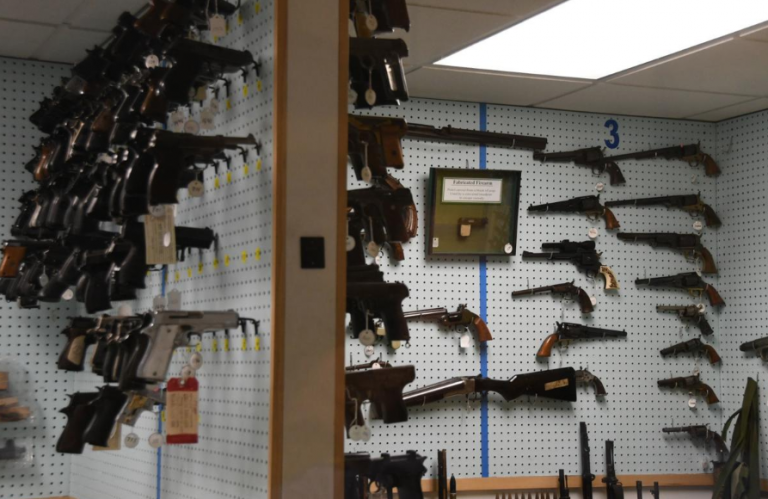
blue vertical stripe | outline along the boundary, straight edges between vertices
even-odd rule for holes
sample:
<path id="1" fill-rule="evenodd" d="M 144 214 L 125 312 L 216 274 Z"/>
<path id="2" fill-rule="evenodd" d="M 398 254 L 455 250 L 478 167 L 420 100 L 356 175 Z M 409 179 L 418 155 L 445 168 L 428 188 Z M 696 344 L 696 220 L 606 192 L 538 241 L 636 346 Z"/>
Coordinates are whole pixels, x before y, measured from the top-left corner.
<path id="1" fill-rule="evenodd" d="M 483 394 L 481 400 L 481 477 L 489 477 L 488 427 L 488 405 L 487 394 Z M 487 322 L 487 275 L 486 258 L 482 255 L 479 259 L 479 291 L 480 309 L 479 314 L 482 319 Z M 480 371 L 482 376 L 487 376 L 488 367 L 487 348 L 487 342 L 481 342 L 480 347 Z M 479 126 L 481 131 L 486 131 L 487 127 L 487 107 L 485 103 L 481 103 L 479 108 L 480 120 Z M 482 171 L 487 168 L 486 155 L 486 145 L 480 145 L 479 167 Z"/>

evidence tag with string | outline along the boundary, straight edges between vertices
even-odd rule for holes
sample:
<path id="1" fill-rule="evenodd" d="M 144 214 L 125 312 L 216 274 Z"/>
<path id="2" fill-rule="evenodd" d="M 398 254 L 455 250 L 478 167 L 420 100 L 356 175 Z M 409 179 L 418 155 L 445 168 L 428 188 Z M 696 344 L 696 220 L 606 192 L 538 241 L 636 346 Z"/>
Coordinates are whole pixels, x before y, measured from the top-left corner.
<path id="1" fill-rule="evenodd" d="M 175 232 L 175 212 L 174 205 L 159 205 L 150 207 L 151 216 L 145 217 L 144 225 L 146 252 L 146 261 L 147 265 L 152 265 L 175 264 L 177 258 Z"/>
<path id="2" fill-rule="evenodd" d="M 166 391 L 166 405 L 165 409 L 167 434 L 166 439 L 166 444 L 190 444 L 198 442 L 198 404 L 199 384 L 196 378 L 191 377 L 186 379 L 178 378 L 172 378 L 168 381 Z"/>
<path id="3" fill-rule="evenodd" d="M 471 336 L 468 328 L 465 328 L 463 333 L 460 338 L 460 347 L 463 349 L 469 348 L 471 344 Z"/>

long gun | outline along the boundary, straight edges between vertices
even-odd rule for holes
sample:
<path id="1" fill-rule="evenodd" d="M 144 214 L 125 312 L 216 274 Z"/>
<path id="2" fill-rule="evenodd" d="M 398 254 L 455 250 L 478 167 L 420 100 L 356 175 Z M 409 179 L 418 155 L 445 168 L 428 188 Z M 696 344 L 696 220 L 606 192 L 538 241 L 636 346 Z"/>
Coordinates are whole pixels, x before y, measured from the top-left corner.
<path id="1" fill-rule="evenodd" d="M 679 353 L 683 353 L 706 354 L 708 359 L 711 364 L 715 364 L 721 362 L 721 358 L 713 347 L 704 343 L 699 338 L 695 338 L 671 346 L 663 349 L 660 352 L 662 356 L 675 355 L 675 356 Z"/>
<path id="2" fill-rule="evenodd" d="M 701 438 L 708 444 L 711 442 L 715 444 L 716 451 L 723 456 L 727 455 L 729 451 L 727 446 L 721 435 L 716 432 L 712 431 L 705 425 L 689 425 L 691 426 L 664 428 L 662 429 L 663 433 L 686 433 L 695 438 Z"/>
<path id="3" fill-rule="evenodd" d="M 580 422 L 580 445 L 581 467 L 582 471 L 581 475 L 582 489 L 582 499 L 593 499 L 593 483 L 595 476 L 591 471 L 591 466 L 589 442 L 587 427 L 585 422 Z"/>
<path id="4" fill-rule="evenodd" d="M 589 220 L 595 220 L 601 217 L 605 219 L 605 225 L 607 230 L 611 230 L 619 228 L 620 224 L 611 210 L 600 203 L 599 195 L 595 196 L 584 196 L 562 201 L 529 206 L 528 211 L 536 213 L 580 213 L 586 215 Z"/>
<path id="5" fill-rule="evenodd" d="M 445 308 L 437 308 L 404 312 L 403 315 L 406 320 L 437 319 L 443 326 L 450 327 L 462 327 L 467 328 L 471 325 L 474 326 L 475 331 L 479 341 L 485 342 L 493 339 L 487 325 L 480 316 L 468 310 L 464 304 L 460 304 L 455 312 L 450 312 Z"/>
<path id="6" fill-rule="evenodd" d="M 399 105 L 400 101 L 407 101 L 409 98 L 404 69 L 401 60 L 408 56 L 408 48 L 404 41 L 399 39 L 367 39 L 358 37 L 349 39 L 349 76 L 351 88 L 357 95 L 354 104 L 356 109 L 387 105 Z"/>
<path id="7" fill-rule="evenodd" d="M 687 323 L 691 323 L 697 326 L 703 335 L 710 335 L 714 332 L 711 326 L 706 319 L 705 314 L 705 310 L 703 305 L 673 306 L 660 305 L 656 307 L 658 313 L 659 312 L 676 313 L 681 320 Z"/>
<path id="8" fill-rule="evenodd" d="M 625 338 L 628 334 L 624 331 L 596 328 L 573 323 L 557 323 L 557 331 L 545 338 L 536 354 L 536 358 L 545 358 L 550 357 L 554 346 L 563 343 L 568 343 L 575 340 L 606 338 Z"/>
<path id="9" fill-rule="evenodd" d="M 559 493 L 559 499 L 570 499 L 568 487 L 568 480 L 564 470 L 560 468 L 559 473 L 558 483 Z"/>
<path id="10" fill-rule="evenodd" d="M 687 260 L 696 259 L 702 261 L 702 272 L 708 274 L 717 274 L 717 268 L 712 255 L 709 250 L 702 245 L 700 235 L 692 234 L 658 233 L 617 233 L 618 239 L 627 242 L 644 242 L 649 244 L 654 248 L 660 247 L 681 251 Z"/>
<path id="11" fill-rule="evenodd" d="M 623 499 L 624 495 L 623 486 L 616 476 L 615 468 L 614 449 L 614 442 L 610 440 L 606 440 L 606 475 L 602 480 L 606 485 L 606 494 L 608 499 Z"/>
<path id="12" fill-rule="evenodd" d="M 739 349 L 743 352 L 748 352 L 755 351 L 759 355 L 762 360 L 768 360 L 768 337 L 763 338 L 746 342 L 740 345 Z"/>
<path id="13" fill-rule="evenodd" d="M 427 473 L 424 465 L 425 457 L 419 455 L 414 451 L 407 451 L 405 455 L 395 456 L 383 453 L 379 459 L 372 459 L 369 454 L 345 454 L 345 482 L 344 499 L 366 499 L 372 496 L 370 492 L 374 483 L 382 493 L 386 493 L 387 498 L 392 498 L 394 494 L 393 490 L 397 488 L 397 497 L 404 499 L 423 499 L 423 492 L 421 486 L 422 477 Z"/>
<path id="14" fill-rule="evenodd" d="M 404 138 L 443 141 L 501 147 L 508 147 L 538 150 L 546 147 L 547 139 L 543 138 L 457 128 L 450 126 L 440 128 L 428 125 L 409 123 L 399 118 L 349 115 L 348 136 L 348 155 L 358 180 L 370 181 L 384 179 L 387 175 L 386 167 L 400 169 L 405 167 L 401 140 Z"/>
<path id="15" fill-rule="evenodd" d="M 383 187 L 375 186 L 368 188 L 348 191 L 348 208 L 352 209 L 349 217 L 360 221 L 364 235 L 356 234 L 349 234 L 355 238 L 356 244 L 362 243 L 368 256 L 377 257 L 383 246 L 388 246 L 392 259 L 400 261 L 404 259 L 402 245 L 416 235 L 418 228 L 418 213 L 410 190 L 406 188 L 391 190 Z"/>
<path id="16" fill-rule="evenodd" d="M 562 368 L 515 375 L 508 380 L 493 380 L 480 375 L 473 377 L 458 377 L 410 391 L 403 394 L 403 400 L 408 407 L 415 407 L 457 396 L 465 396 L 480 393 L 495 392 L 500 394 L 507 402 L 525 395 L 537 396 L 557 400 L 573 402 L 577 400 L 575 371 L 572 367 Z"/>
<path id="17" fill-rule="evenodd" d="M 630 159 L 642 160 L 643 159 L 652 159 L 660 157 L 668 160 L 675 159 L 684 161 L 695 167 L 703 164 L 705 167 L 705 174 L 708 176 L 715 176 L 720 175 L 721 171 L 717 164 L 709 154 L 703 152 L 698 144 L 689 144 L 685 145 L 675 146 L 625 154 L 605 157 L 605 161 L 611 161 L 615 162 Z"/>
<path id="18" fill-rule="evenodd" d="M 404 387 L 415 379 L 415 368 L 411 365 L 359 371 L 350 371 L 345 373 L 346 390 L 345 421 L 348 430 L 354 425 L 362 426 L 365 422 L 362 410 L 362 403 L 370 400 L 372 417 L 383 420 L 385 424 L 397 423 L 407 421 L 408 414 L 403 392 Z"/>
<path id="19" fill-rule="evenodd" d="M 564 283 L 522 290 L 512 292 L 512 298 L 535 295 L 545 293 L 557 294 L 577 299 L 582 313 L 587 314 L 593 312 L 594 308 L 591 298 L 586 291 L 580 287 L 574 285 L 574 281 Z"/>
<path id="20" fill-rule="evenodd" d="M 606 160 L 601 147 L 591 147 L 571 151 L 555 152 L 534 152 L 533 159 L 541 161 L 542 163 L 551 162 L 573 162 L 576 166 L 589 167 L 594 175 L 599 175 L 606 171 L 609 175 L 611 185 L 620 185 L 625 183 L 626 181 L 621 171 L 615 162 Z"/>
<path id="21" fill-rule="evenodd" d="M 696 374 L 691 376 L 671 378 L 657 381 L 659 387 L 675 389 L 676 388 L 683 388 L 689 391 L 695 391 L 704 396 L 708 405 L 718 403 L 719 399 L 711 387 L 701 381 L 699 374 Z"/>
<path id="22" fill-rule="evenodd" d="M 680 209 L 692 215 L 703 215 L 708 227 L 715 228 L 721 226 L 721 221 L 711 206 L 703 202 L 700 194 L 691 194 L 689 195 L 677 195 L 625 200 L 605 201 L 604 206 L 612 208 L 626 206 L 665 206 L 668 208 Z"/>
<path id="23" fill-rule="evenodd" d="M 705 282 L 699 274 L 695 272 L 689 272 L 670 276 L 638 279 L 634 280 L 636 285 L 647 285 L 653 287 L 666 287 L 684 290 L 688 291 L 692 296 L 701 296 L 701 294 L 706 293 L 710 304 L 713 306 L 724 306 L 725 302 L 713 286 Z"/>
<path id="24" fill-rule="evenodd" d="M 542 243 L 542 249 L 550 251 L 545 253 L 536 253 L 524 251 L 522 255 L 523 259 L 543 259 L 559 261 L 567 261 L 577 266 L 578 270 L 584 273 L 590 278 L 595 278 L 599 275 L 603 276 L 606 290 L 612 290 L 619 289 L 619 284 L 617 279 L 611 268 L 602 264 L 600 260 L 601 253 L 596 252 L 594 241 L 572 242 L 567 239 L 558 243 Z"/>

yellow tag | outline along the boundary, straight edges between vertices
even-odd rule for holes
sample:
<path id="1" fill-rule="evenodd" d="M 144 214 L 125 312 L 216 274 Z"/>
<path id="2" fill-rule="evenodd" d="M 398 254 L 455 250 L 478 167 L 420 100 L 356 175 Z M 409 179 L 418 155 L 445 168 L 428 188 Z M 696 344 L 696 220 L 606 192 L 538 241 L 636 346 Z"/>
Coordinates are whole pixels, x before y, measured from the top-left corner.
<path id="1" fill-rule="evenodd" d="M 147 269 L 146 276 L 148 276 L 152 273 L 148 270 Z"/>
<path id="2" fill-rule="evenodd" d="M 180 275 L 179 271 L 175 271 L 175 280 L 177 283 L 180 279 Z"/>
<path id="3" fill-rule="evenodd" d="M 217 43 L 218 41 L 218 37 L 214 36 L 213 39 L 214 43 Z"/>
<path id="4" fill-rule="evenodd" d="M 218 350 L 218 343 L 216 338 L 213 338 L 212 343 L 212 350 L 213 352 L 217 352 Z"/>
<path id="5" fill-rule="evenodd" d="M 204 264 L 201 261 L 198 265 L 198 273 L 201 274 L 203 273 Z"/>
<path id="6" fill-rule="evenodd" d="M 260 92 L 262 91 L 262 81 L 259 79 L 257 82 L 257 91 Z"/>
<path id="7" fill-rule="evenodd" d="M 231 171 L 227 171 L 226 177 L 227 181 L 228 184 L 232 182 L 232 176 Z"/>
<path id="8" fill-rule="evenodd" d="M 187 274 L 188 278 L 191 278 L 193 274 L 192 269 L 191 267 L 187 269 Z"/>
<path id="9" fill-rule="evenodd" d="M 225 25 L 226 33 L 228 34 L 230 31 L 229 23 L 227 22 Z"/>
<path id="10" fill-rule="evenodd" d="M 198 353 L 202 351 L 202 342 L 200 342 L 196 344 L 195 349 Z"/>
<path id="11" fill-rule="evenodd" d="M 197 417 L 198 423 L 201 421 L 201 417 L 199 413 L 198 413 Z"/>
<path id="12" fill-rule="evenodd" d="M 260 11 L 260 3 L 258 2 L 257 1 L 254 5 L 254 9 L 256 13 L 259 13 Z"/>
<path id="13" fill-rule="evenodd" d="M 260 351 L 260 339 L 257 335 L 255 338 L 255 348 L 253 348 L 257 351 Z"/>
<path id="14" fill-rule="evenodd" d="M 246 83 L 243 87 L 243 94 L 246 98 L 248 95 L 248 86 Z"/>
<path id="15" fill-rule="evenodd" d="M 161 412 L 161 420 L 164 424 L 166 421 L 166 412 L 167 411 L 163 410 Z"/>
<path id="16" fill-rule="evenodd" d="M 192 347 L 190 346 L 186 346 L 188 347 L 186 349 L 187 353 L 191 353 Z"/>
<path id="17" fill-rule="evenodd" d="M 247 339 L 244 335 L 241 341 L 241 348 L 243 351 L 247 350 Z"/>
<path id="18" fill-rule="evenodd" d="M 228 267 L 230 263 L 230 259 L 229 255 L 225 255 L 224 262 L 225 266 Z"/>
<path id="19" fill-rule="evenodd" d="M 238 16 L 237 21 L 238 21 L 238 25 L 242 25 L 243 23 L 243 19 L 242 12 L 238 12 Z"/>
<path id="20" fill-rule="evenodd" d="M 259 248 L 257 248 L 255 252 L 255 256 L 256 260 L 260 260 L 261 258 L 261 249 Z"/>
<path id="21" fill-rule="evenodd" d="M 220 186 L 220 181 L 218 177 L 215 177 L 214 184 L 214 186 L 217 190 Z"/>
<path id="22" fill-rule="evenodd" d="M 262 166 L 262 162 L 261 159 L 258 159 L 256 163 L 256 167 L 257 171 L 261 171 Z"/>
<path id="23" fill-rule="evenodd" d="M 219 263 L 219 262 L 218 258 L 214 258 L 213 263 L 213 265 L 214 269 L 218 269 Z"/>
<path id="24" fill-rule="evenodd" d="M 248 255 L 247 251 L 243 250 L 241 255 L 242 261 L 245 263 L 247 261 Z"/>
<path id="25" fill-rule="evenodd" d="M 226 108 L 227 110 L 231 110 L 231 101 L 228 97 L 226 100 Z"/>
<path id="26" fill-rule="evenodd" d="M 244 164 L 243 166 L 244 176 L 248 176 L 249 172 L 249 168 L 248 164 Z"/>
<path id="27" fill-rule="evenodd" d="M 224 351 L 228 352 L 229 350 L 230 352 L 230 347 L 229 338 L 227 337 L 225 337 L 224 342 Z"/>

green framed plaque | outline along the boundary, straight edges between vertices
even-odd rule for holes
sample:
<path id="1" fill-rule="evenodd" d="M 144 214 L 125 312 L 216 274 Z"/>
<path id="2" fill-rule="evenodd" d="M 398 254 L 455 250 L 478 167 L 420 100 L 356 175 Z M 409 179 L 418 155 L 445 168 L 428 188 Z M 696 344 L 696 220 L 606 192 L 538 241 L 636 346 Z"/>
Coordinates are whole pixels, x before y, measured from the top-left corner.
<path id="1" fill-rule="evenodd" d="M 506 170 L 478 170 L 431 168 L 429 184 L 429 217 L 427 246 L 429 255 L 516 255 L 521 172 Z"/>

